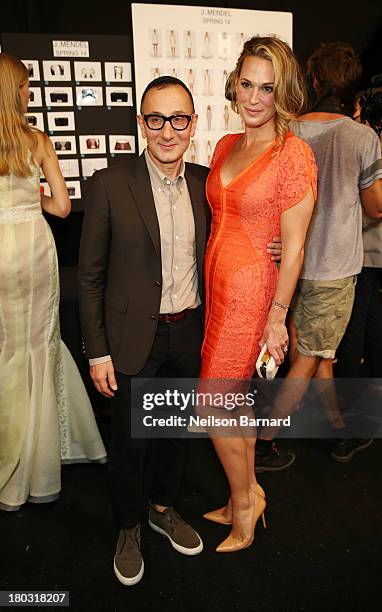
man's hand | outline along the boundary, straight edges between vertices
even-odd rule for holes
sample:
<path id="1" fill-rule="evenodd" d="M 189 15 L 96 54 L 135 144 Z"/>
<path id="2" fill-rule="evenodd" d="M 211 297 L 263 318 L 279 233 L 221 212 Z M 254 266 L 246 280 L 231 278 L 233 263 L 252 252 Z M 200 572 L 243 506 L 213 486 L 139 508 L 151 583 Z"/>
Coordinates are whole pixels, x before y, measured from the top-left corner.
<path id="1" fill-rule="evenodd" d="M 106 397 L 114 397 L 114 393 L 117 389 L 117 385 L 115 377 L 113 362 L 111 360 L 100 364 L 90 366 L 90 375 L 92 379 L 96 389 Z"/>
<path id="2" fill-rule="evenodd" d="M 277 237 L 273 237 L 272 242 L 267 244 L 267 251 L 271 256 L 271 260 L 279 262 L 281 260 L 282 244 L 281 237 L 279 236 L 275 236 Z"/>

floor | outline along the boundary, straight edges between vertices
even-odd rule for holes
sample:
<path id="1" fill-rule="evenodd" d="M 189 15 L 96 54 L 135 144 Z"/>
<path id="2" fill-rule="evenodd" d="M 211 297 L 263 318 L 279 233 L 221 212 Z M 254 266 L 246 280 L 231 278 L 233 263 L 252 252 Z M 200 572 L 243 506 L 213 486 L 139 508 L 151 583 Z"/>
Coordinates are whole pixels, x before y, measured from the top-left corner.
<path id="1" fill-rule="evenodd" d="M 226 483 L 209 441 L 205 438 L 190 442 L 190 459 L 182 493 L 177 509 L 198 531 L 206 544 L 203 553 L 196 557 L 182 556 L 171 548 L 167 540 L 151 530 L 147 523 L 143 528 L 144 577 L 138 585 L 128 588 L 119 584 L 113 573 L 114 536 L 108 499 L 107 467 L 94 465 L 67 466 L 63 468 L 63 491 L 60 501 L 45 506 L 28 504 L 18 513 L 0 513 L 0 590 L 70 590 L 70 609 L 77 612 L 198 610 L 209 612 L 235 610 L 283 611 L 287 612 L 329 610 L 367 610 L 375 600 L 381 571 L 382 527 L 382 479 L 381 460 L 382 440 L 378 440 L 368 449 L 356 455 L 349 464 L 338 464 L 329 457 L 329 441 L 309 440 L 281 440 L 280 445 L 296 451 L 297 457 L 293 466 L 284 472 L 261 475 L 258 479 L 267 492 L 267 531 L 258 523 L 254 545 L 236 554 L 218 555 L 214 548 L 224 538 L 229 528 L 206 522 L 202 517 L 203 512 L 223 504 L 227 495 Z M 100 427 L 108 429 L 106 420 Z"/>

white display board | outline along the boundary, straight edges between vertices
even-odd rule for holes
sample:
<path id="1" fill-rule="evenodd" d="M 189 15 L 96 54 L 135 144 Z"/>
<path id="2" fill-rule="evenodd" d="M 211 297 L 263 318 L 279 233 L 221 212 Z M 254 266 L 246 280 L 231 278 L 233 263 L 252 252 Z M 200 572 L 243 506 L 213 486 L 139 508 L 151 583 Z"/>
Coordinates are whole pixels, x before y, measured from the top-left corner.
<path id="1" fill-rule="evenodd" d="M 186 160 L 201 164 L 209 165 L 216 142 L 227 132 L 237 132 L 242 130 L 241 119 L 230 109 L 230 104 L 224 97 L 225 80 L 233 68 L 246 40 L 254 35 L 276 34 L 292 45 L 292 14 L 284 12 L 264 11 L 209 7 L 142 4 L 132 4 L 133 33 L 137 106 L 138 110 L 142 93 L 149 82 L 154 78 L 165 75 L 175 76 L 185 82 L 193 94 L 196 111 L 199 117 L 197 131 L 186 155 Z M 139 142 L 140 152 L 144 148 L 145 142 L 139 134 Z"/>

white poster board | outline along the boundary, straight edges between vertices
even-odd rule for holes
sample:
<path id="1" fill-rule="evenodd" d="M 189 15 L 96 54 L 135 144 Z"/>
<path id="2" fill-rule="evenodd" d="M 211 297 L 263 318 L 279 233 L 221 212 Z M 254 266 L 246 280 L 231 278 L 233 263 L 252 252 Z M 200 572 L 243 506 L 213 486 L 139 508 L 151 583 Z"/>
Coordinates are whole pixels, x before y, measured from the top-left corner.
<path id="1" fill-rule="evenodd" d="M 283 12 L 231 9 L 208 7 L 142 4 L 132 4 L 132 10 L 137 109 L 139 109 L 141 96 L 147 84 L 154 78 L 165 75 L 172 75 L 184 81 L 193 94 L 196 112 L 199 116 L 197 132 L 186 154 L 186 160 L 201 164 L 209 165 L 216 142 L 227 132 L 237 132 L 242 130 L 240 118 L 230 109 L 230 103 L 223 97 L 226 78 L 233 68 L 246 40 L 254 35 L 276 34 L 292 45 L 292 14 Z M 145 142 L 139 134 L 139 142 L 140 152 L 144 148 Z"/>

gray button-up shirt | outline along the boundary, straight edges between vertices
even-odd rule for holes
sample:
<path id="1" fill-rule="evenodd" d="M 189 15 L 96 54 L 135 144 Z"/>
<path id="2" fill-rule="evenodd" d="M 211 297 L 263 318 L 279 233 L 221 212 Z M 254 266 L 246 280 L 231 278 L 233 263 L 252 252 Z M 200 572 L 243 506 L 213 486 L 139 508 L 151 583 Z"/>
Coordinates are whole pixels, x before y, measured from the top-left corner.
<path id="1" fill-rule="evenodd" d="M 185 177 L 185 165 L 183 161 L 179 174 L 175 179 L 171 179 L 161 172 L 151 159 L 146 149 L 145 156 L 150 178 L 160 231 L 162 270 L 162 295 L 160 309 L 160 313 L 176 313 L 188 308 L 196 308 L 200 303 L 198 291 L 198 282 L 196 258 L 195 227 L 192 207 L 189 193 Z"/>
<path id="2" fill-rule="evenodd" d="M 185 165 L 183 161 L 179 174 L 175 179 L 171 179 L 161 172 L 151 159 L 146 149 L 144 154 L 149 174 L 160 231 L 162 274 L 162 292 L 160 308 L 160 313 L 178 313 L 187 308 L 195 308 L 201 304 L 198 288 L 198 281 L 196 255 L 195 226 L 191 201 L 185 177 Z M 111 360 L 110 355 L 89 360 L 90 365 L 95 365 Z"/>

